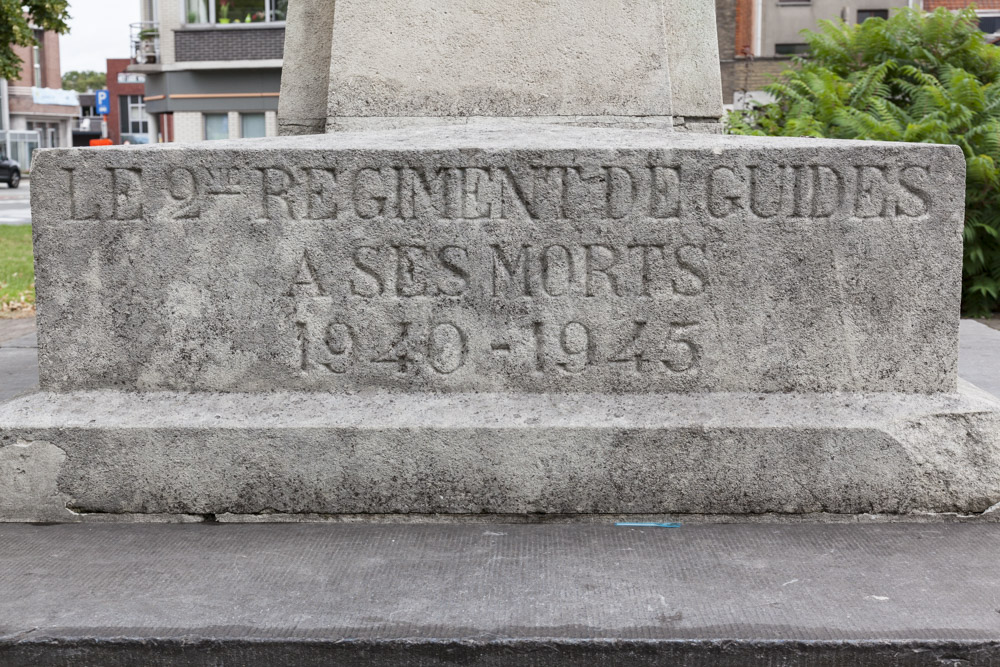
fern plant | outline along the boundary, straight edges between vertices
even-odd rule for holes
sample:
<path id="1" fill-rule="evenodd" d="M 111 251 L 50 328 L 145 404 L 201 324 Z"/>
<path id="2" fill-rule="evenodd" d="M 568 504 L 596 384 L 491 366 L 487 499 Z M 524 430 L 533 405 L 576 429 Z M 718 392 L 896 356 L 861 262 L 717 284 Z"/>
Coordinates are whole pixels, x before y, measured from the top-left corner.
<path id="1" fill-rule="evenodd" d="M 809 56 L 796 58 L 779 79 L 765 88 L 776 102 L 752 105 L 747 109 L 729 113 L 728 132 L 738 134 L 817 137 L 954 144 L 961 146 L 967 161 L 966 212 L 964 232 L 963 313 L 978 317 L 1000 310 L 1000 48 L 987 43 L 972 8 L 953 13 L 941 8 L 931 13 L 903 8 L 887 20 L 873 18 L 853 27 L 839 21 L 822 21 L 818 31 L 804 31 L 804 38 L 809 47 Z"/>

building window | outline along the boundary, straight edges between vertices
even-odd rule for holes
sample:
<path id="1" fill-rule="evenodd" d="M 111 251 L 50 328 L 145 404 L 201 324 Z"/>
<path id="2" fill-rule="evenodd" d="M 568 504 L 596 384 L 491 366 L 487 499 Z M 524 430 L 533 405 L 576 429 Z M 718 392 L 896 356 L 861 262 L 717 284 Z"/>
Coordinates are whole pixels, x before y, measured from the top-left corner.
<path id="1" fill-rule="evenodd" d="M 241 137 L 246 138 L 266 137 L 266 125 L 264 113 L 244 113 L 240 114 L 241 130 Z"/>
<path id="2" fill-rule="evenodd" d="M 40 46 L 34 46 L 32 50 L 33 70 L 33 86 L 38 87 L 43 87 L 42 74 L 41 51 Z"/>
<path id="3" fill-rule="evenodd" d="M 228 114 L 223 113 L 221 114 L 204 114 L 205 140 L 229 139 Z"/>
<path id="4" fill-rule="evenodd" d="M 887 20 L 889 16 L 889 9 L 878 9 L 876 10 L 858 10 L 857 17 L 857 23 L 860 24 L 871 18 L 879 18 Z"/>
<path id="5" fill-rule="evenodd" d="M 185 0 L 185 21 L 190 24 L 240 24 L 284 21 L 286 17 L 288 0 Z"/>
<path id="6" fill-rule="evenodd" d="M 797 55 L 808 54 L 808 45 L 803 43 L 793 43 L 789 44 L 775 44 L 775 53 L 780 56 Z"/>
<path id="7" fill-rule="evenodd" d="M 1000 33 L 1000 15 L 979 15 L 979 27 L 981 31 L 990 34 Z"/>
<path id="8" fill-rule="evenodd" d="M 119 97 L 120 115 L 120 130 L 122 134 L 148 134 L 149 128 L 149 119 L 146 113 L 144 101 L 144 97 L 140 95 L 123 95 Z"/>

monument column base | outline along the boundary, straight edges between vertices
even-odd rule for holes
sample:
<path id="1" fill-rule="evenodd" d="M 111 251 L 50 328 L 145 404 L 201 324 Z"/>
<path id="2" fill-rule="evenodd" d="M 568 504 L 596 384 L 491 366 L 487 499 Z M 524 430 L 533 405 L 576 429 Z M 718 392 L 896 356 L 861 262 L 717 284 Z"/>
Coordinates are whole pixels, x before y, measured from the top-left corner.
<path id="1" fill-rule="evenodd" d="M 0 406 L 0 493 L 3 521 L 84 520 L 90 515 L 277 515 L 396 514 L 791 514 L 814 513 L 855 514 L 984 513 L 1000 500 L 1000 403 L 967 384 L 959 393 L 930 396 L 895 394 L 845 394 L 823 395 L 737 393 L 549 396 L 520 394 L 391 395 L 130 393 L 109 391 L 33 394 Z"/>

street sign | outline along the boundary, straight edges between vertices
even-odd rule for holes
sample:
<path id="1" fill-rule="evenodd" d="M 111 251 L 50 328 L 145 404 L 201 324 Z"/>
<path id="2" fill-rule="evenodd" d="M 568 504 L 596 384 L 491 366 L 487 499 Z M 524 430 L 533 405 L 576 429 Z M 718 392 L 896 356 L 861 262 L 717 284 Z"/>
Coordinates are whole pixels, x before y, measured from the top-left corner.
<path id="1" fill-rule="evenodd" d="M 109 91 L 106 89 L 95 91 L 96 111 L 98 115 L 108 115 L 110 112 L 110 98 Z"/>

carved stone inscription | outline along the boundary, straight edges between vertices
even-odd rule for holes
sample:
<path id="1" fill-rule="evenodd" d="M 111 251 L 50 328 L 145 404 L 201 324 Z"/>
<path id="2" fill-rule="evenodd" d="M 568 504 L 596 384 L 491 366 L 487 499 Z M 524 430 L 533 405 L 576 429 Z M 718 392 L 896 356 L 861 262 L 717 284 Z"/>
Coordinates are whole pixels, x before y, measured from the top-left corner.
<path id="1" fill-rule="evenodd" d="M 191 326 L 221 339 L 197 350 L 176 353 L 177 363 L 196 358 L 204 350 L 236 350 L 220 338 L 267 330 L 268 339 L 237 358 L 249 373 L 266 374 L 269 387 L 352 390 L 358 389 L 572 391 L 786 390 L 788 369 L 809 368 L 798 342 L 807 325 L 817 325 L 864 280 L 865 269 L 852 258 L 896 252 L 867 230 L 914 227 L 933 216 L 934 168 L 929 164 L 799 160 L 729 159 L 705 152 L 695 158 L 652 152 L 615 159 L 540 160 L 536 155 L 463 162 L 461 157 L 338 162 L 334 157 L 311 155 L 299 162 L 209 160 L 152 166 L 60 168 L 70 195 L 62 220 L 80 226 L 104 221 L 124 229 L 170 230 L 162 252 L 201 272 L 199 318 L 216 309 L 227 314 Z M 853 368 L 829 355 L 816 362 L 816 368 Z M 174 272 L 149 269 L 155 280 L 176 281 Z M 217 271 L 208 259 L 216 257 L 236 272 Z M 807 251 L 818 238 L 827 244 L 821 252 Z M 812 348 L 832 356 L 839 348 L 817 345 Z M 195 312 L 187 304 L 170 312 Z"/>

